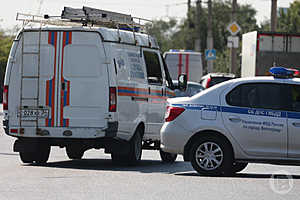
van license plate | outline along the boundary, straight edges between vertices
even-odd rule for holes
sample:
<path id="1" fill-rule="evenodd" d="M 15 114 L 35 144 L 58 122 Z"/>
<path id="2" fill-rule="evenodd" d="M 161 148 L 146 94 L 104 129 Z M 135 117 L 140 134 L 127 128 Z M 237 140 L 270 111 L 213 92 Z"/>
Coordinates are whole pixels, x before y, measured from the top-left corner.
<path id="1" fill-rule="evenodd" d="M 20 111 L 19 116 L 21 116 L 21 118 L 27 118 L 28 120 L 33 118 L 37 118 L 38 117 L 40 119 L 48 118 L 49 114 L 49 110 L 47 109 L 25 109 Z"/>

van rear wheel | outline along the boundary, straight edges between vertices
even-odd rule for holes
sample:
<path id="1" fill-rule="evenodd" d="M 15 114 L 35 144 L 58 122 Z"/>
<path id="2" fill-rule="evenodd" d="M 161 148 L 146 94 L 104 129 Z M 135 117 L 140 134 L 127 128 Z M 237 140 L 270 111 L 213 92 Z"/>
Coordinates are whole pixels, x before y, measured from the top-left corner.
<path id="1" fill-rule="evenodd" d="M 43 164 L 47 162 L 48 161 L 51 148 L 49 145 L 45 145 L 47 146 L 43 146 L 39 148 L 34 157 L 35 157 L 34 159 L 37 164 Z"/>
<path id="2" fill-rule="evenodd" d="M 136 133 L 135 134 L 130 142 L 129 160 L 130 164 L 136 164 L 141 160 L 142 152 L 142 133 L 141 129 L 137 129 Z"/>
<path id="3" fill-rule="evenodd" d="M 39 146 L 35 151 L 29 152 L 19 152 L 20 158 L 23 163 L 30 163 L 43 164 L 47 162 L 50 154 L 50 149 L 52 148 L 48 145 L 44 146 Z"/>
<path id="4" fill-rule="evenodd" d="M 83 155 L 84 155 L 84 151 L 80 148 L 78 149 L 79 148 L 70 147 L 66 147 L 66 153 L 69 159 L 82 159 Z"/>
<path id="5" fill-rule="evenodd" d="M 127 154 L 123 154 L 113 153 L 111 155 L 112 161 L 118 164 L 124 164 L 135 165 L 141 160 L 142 152 L 142 131 L 141 129 L 137 129 L 134 135 L 130 141 L 129 144 L 129 151 Z"/>
<path id="6" fill-rule="evenodd" d="M 33 163 L 34 161 L 34 156 L 33 152 L 19 152 L 19 154 L 20 158 L 23 163 Z"/>

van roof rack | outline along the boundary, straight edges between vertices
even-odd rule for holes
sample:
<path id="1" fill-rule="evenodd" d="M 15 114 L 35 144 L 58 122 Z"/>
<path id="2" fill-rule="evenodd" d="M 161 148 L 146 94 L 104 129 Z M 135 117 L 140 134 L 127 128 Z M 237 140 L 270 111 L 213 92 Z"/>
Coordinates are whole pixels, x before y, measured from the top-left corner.
<path id="1" fill-rule="evenodd" d="M 114 12 L 87 7 L 84 6 L 82 9 L 68 7 L 64 7 L 61 16 L 52 16 L 46 15 L 42 16 L 27 14 L 17 13 L 17 20 L 22 21 L 24 26 L 31 22 L 35 23 L 55 25 L 76 25 L 80 24 L 84 26 L 98 26 L 102 27 L 115 28 L 123 30 L 130 30 L 136 32 L 141 32 L 145 27 L 145 23 L 154 23 L 150 20 L 136 17 L 133 17 L 130 15 Z"/>

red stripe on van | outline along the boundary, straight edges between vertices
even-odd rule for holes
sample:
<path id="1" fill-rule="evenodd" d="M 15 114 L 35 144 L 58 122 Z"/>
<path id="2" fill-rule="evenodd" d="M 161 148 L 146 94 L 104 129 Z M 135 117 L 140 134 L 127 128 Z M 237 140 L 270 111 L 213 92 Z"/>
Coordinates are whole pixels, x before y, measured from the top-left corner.
<path id="1" fill-rule="evenodd" d="M 186 54 L 185 67 L 186 67 L 185 71 L 186 71 L 187 80 L 189 80 L 189 54 Z"/>
<path id="2" fill-rule="evenodd" d="M 54 120 L 55 104 L 54 98 L 55 94 L 55 89 L 56 71 L 56 67 L 57 49 L 57 32 L 49 32 L 48 35 L 48 44 L 53 45 L 54 47 L 54 74 L 52 79 L 48 80 L 46 80 L 46 106 L 50 106 L 51 108 L 51 118 L 49 118 L 45 119 L 45 123 L 47 127 L 52 126 L 53 128 L 54 124 Z M 51 92 L 50 89 L 50 81 L 51 83 Z M 50 98 L 51 96 L 51 99 Z M 50 102 L 51 101 L 51 104 Z"/>
<path id="3" fill-rule="evenodd" d="M 72 44 L 72 32 L 63 32 L 63 42 L 62 49 L 61 68 L 61 84 L 65 84 L 66 88 L 64 88 L 64 91 L 61 87 L 60 94 L 61 95 L 60 102 L 60 126 L 64 127 L 68 127 L 69 125 L 69 119 L 64 119 L 63 116 L 64 111 L 64 107 L 69 105 L 70 99 L 70 81 L 66 79 L 63 77 L 64 61 L 64 54 L 65 46 Z M 66 89 L 66 93 L 65 91 Z"/>
<path id="4" fill-rule="evenodd" d="M 139 88 L 125 87 L 120 86 L 119 85 L 118 90 L 124 90 L 135 91 L 148 92 L 148 89 L 143 88 Z"/>

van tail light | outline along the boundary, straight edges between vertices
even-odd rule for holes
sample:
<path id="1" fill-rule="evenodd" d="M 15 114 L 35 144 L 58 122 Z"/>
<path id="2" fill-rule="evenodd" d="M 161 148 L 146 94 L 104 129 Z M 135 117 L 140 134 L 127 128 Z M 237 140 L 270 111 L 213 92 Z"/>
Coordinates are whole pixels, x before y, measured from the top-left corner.
<path id="1" fill-rule="evenodd" d="M 209 88 L 210 86 L 211 81 L 211 77 L 210 76 L 207 80 L 206 87 L 204 88 Z"/>
<path id="2" fill-rule="evenodd" d="M 6 85 L 4 85 L 3 94 L 3 110 L 8 110 L 8 86 Z"/>
<path id="3" fill-rule="evenodd" d="M 116 87 L 110 87 L 109 90 L 109 112 L 116 112 L 117 106 L 117 98 Z"/>
<path id="4" fill-rule="evenodd" d="M 175 120 L 179 115 L 185 111 L 185 109 L 181 107 L 179 107 L 167 106 L 167 111 L 165 115 L 165 122 L 169 122 Z"/>

